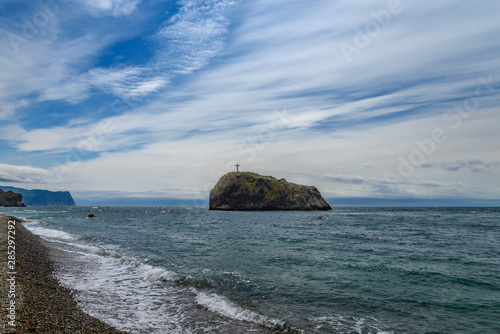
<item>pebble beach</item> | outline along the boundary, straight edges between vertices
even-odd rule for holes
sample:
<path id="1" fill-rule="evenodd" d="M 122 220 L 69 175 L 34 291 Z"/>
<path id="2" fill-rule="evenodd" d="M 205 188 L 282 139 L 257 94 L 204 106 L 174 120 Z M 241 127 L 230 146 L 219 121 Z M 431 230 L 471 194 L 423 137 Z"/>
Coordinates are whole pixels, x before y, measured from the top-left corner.
<path id="1" fill-rule="evenodd" d="M 1 288 L 1 312 L 0 329 L 2 333 L 96 333 L 123 334 L 127 332 L 113 328 L 83 312 L 72 297 L 72 291 L 60 285 L 55 276 L 54 265 L 50 258 L 50 252 L 42 240 L 25 229 L 21 220 L 10 216 L 0 215 L 0 268 L 2 280 L 0 284 Z M 15 271 L 9 265 L 15 256 Z M 9 224 L 11 232 L 10 237 L 11 242 L 9 246 Z M 15 221 L 15 225 L 9 222 Z"/>

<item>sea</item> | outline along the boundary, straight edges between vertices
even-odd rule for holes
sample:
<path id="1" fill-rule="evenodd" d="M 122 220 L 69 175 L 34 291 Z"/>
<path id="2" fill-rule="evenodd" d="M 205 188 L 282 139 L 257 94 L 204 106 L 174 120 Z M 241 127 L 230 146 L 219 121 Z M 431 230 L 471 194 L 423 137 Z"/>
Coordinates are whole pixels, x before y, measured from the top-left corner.
<path id="1" fill-rule="evenodd" d="M 197 207 L 81 207 L 58 207 L 1 208 L 0 212 L 26 219 L 26 227 L 47 242 L 53 253 L 59 282 L 75 291 L 75 298 L 83 310 L 109 324 L 132 333 L 316 333 L 398 334 L 403 333 L 500 333 L 500 208 L 400 208 L 354 207 L 336 208 L 328 212 L 226 212 Z"/>

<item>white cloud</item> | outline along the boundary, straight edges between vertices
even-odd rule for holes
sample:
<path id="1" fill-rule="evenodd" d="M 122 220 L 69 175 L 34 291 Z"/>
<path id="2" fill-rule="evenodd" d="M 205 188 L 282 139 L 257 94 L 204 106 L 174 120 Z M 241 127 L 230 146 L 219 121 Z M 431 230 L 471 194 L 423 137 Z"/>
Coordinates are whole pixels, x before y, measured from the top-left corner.
<path id="1" fill-rule="evenodd" d="M 158 91 L 167 85 L 168 81 L 164 78 L 151 76 L 151 70 L 145 67 L 126 67 L 122 68 L 95 68 L 90 70 L 86 73 L 70 79 L 61 85 L 46 89 L 41 97 L 41 100 L 56 100 L 63 99 L 71 103 L 78 103 L 87 98 L 91 94 L 92 90 L 99 90 L 125 99 L 142 97 Z"/>
<path id="2" fill-rule="evenodd" d="M 204 1 L 193 2 L 189 1 L 180 1 L 181 6 L 179 13 L 170 18 L 158 32 L 152 38 L 156 47 L 154 60 L 139 66 L 126 66 L 105 68 L 99 67 L 89 69 L 88 72 L 76 74 L 57 84 L 45 85 L 39 100 L 64 100 L 73 104 L 80 103 L 91 95 L 93 90 L 97 90 L 123 98 L 138 98 L 157 93 L 167 86 L 172 76 L 189 73 L 204 66 L 223 49 L 229 21 L 225 16 L 230 8 L 234 6 L 234 1 L 213 0 L 208 2 Z M 87 4 L 104 12 L 112 10 L 113 12 L 120 8 L 135 8 L 137 1 L 107 1 L 88 0 Z"/>
<path id="3" fill-rule="evenodd" d="M 49 175 L 48 171 L 44 169 L 31 167 L 32 166 L 20 166 L 4 164 L 0 164 L 0 181 L 3 182 L 26 183 L 48 183 L 44 177 Z"/>
<path id="4" fill-rule="evenodd" d="M 18 150 L 23 151 L 38 151 L 53 150 L 71 147 L 81 136 L 80 132 L 75 130 L 75 128 L 71 128 L 57 127 L 59 128 L 45 129 L 39 129 L 26 132 L 19 136 L 15 137 L 15 140 L 20 142 L 17 146 Z"/>
<path id="5" fill-rule="evenodd" d="M 145 80 L 141 82 L 136 83 L 136 85 L 130 85 L 126 88 L 127 96 L 134 98 L 148 95 L 157 92 L 169 83 L 165 78 L 150 78 L 152 79 Z"/>
<path id="6" fill-rule="evenodd" d="M 156 98 L 130 109 L 120 117 L 106 116 L 114 128 L 90 151 L 99 152 L 98 157 L 67 166 L 65 159 L 58 156 L 55 161 L 68 169 L 63 178 L 68 187 L 80 191 L 133 191 L 185 198 L 206 194 L 219 176 L 240 161 L 243 169 L 285 177 L 291 181 L 316 185 L 326 196 L 421 196 L 438 195 L 499 196 L 490 190 L 500 187 L 493 176 L 498 171 L 488 164 L 496 160 L 498 136 L 497 93 L 486 99 L 455 129 L 442 118 L 454 105 L 472 96 L 479 83 L 478 77 L 492 75 L 497 86 L 499 62 L 492 51 L 499 47 L 494 34 L 499 28 L 492 1 L 480 6 L 452 1 L 402 2 L 405 8 L 348 65 L 338 45 L 354 40 L 356 26 L 362 27 L 373 18 L 371 12 L 386 9 L 387 1 L 361 1 L 354 4 L 348 1 L 255 1 L 246 3 L 215 1 L 181 1 L 179 11 L 154 35 L 155 61 L 129 66 L 94 67 L 91 60 L 83 66 L 75 66 L 75 52 L 82 51 L 81 59 L 91 59 L 108 44 L 82 39 L 67 44 L 69 52 L 40 47 L 40 59 L 23 53 L 20 64 L 2 57 L 3 65 L 13 64 L 21 79 L 12 74 L 0 80 L 0 94 L 7 92 L 13 96 L 23 87 L 28 93 L 41 92 L 41 100 L 62 100 L 76 104 L 90 97 L 97 91 L 123 98 Z M 78 115 L 66 125 L 34 130 L 18 129 L 13 145 L 24 154 L 34 150 L 68 152 L 87 140 L 100 121 Z M 426 158 L 426 164 L 442 168 L 417 167 L 411 176 L 394 181 L 383 178 L 386 171 L 398 174 L 399 157 L 407 158 L 418 148 L 414 141 L 429 139 L 436 128 L 444 129 L 448 139 Z M 102 13 L 112 13 L 116 1 L 94 1 L 91 5 Z M 286 109 L 286 126 L 275 127 L 275 113 Z M 51 65 L 51 61 L 73 54 L 73 59 Z M 178 86 L 175 79 L 181 74 L 188 74 Z M 47 65 L 54 74 L 50 79 L 43 67 Z M 474 168 L 481 168 L 488 173 L 469 173 Z M 472 174 L 470 179 L 461 180 L 465 172 Z M 3 111 L 0 115 L 11 116 L 12 111 Z M 93 45 L 93 52 L 83 49 Z"/>
<path id="7" fill-rule="evenodd" d="M 384 176 L 387 171 L 398 173 L 399 156 L 407 157 L 419 147 L 413 141 L 428 138 L 435 127 L 442 127 L 447 130 L 448 142 L 437 145 L 435 153 L 427 157 L 427 162 L 438 164 L 442 161 L 452 161 L 472 152 L 471 161 L 488 161 L 487 157 L 496 156 L 494 147 L 483 147 L 483 140 L 470 140 L 476 131 L 494 133 L 496 122 L 492 122 L 487 128 L 474 122 L 466 123 L 457 131 L 452 131 L 439 116 L 356 130 L 348 129 L 333 133 L 311 132 L 305 128 L 296 129 L 285 127 L 273 130 L 263 122 L 260 127 L 249 129 L 232 128 L 222 132 L 199 133 L 180 138 L 176 134 L 181 125 L 175 124 L 170 126 L 164 114 L 156 118 L 151 114 L 145 116 L 150 121 L 145 128 L 136 128 L 140 133 L 130 132 L 140 118 L 116 118 L 114 122 L 118 132 L 130 128 L 117 137 L 115 132 L 110 138 L 105 138 L 100 148 L 112 149 L 133 145 L 146 134 L 155 140 L 143 143 L 140 148 L 107 153 L 103 151 L 99 158 L 59 168 L 53 171 L 65 171 L 62 177 L 65 184 L 80 191 L 130 191 L 159 193 L 166 197 L 192 198 L 208 196 L 208 192 L 222 174 L 233 169 L 236 162 L 240 162 L 242 170 L 250 170 L 278 177 L 284 177 L 289 181 L 317 186 L 326 197 L 454 197 L 471 197 L 496 198 L 491 186 L 498 183 L 487 173 L 464 179 L 457 177 L 457 172 L 440 169 L 417 167 L 411 176 L 389 179 Z M 492 117 L 496 113 L 484 110 L 475 115 L 478 120 Z M 171 121 L 175 120 L 177 115 L 172 115 Z M 467 146 L 463 146 L 463 141 L 468 141 Z M 196 124 L 204 119 L 194 120 Z M 457 146 L 465 151 L 457 151 Z"/>
<path id="8" fill-rule="evenodd" d="M 176 73 L 189 73 L 201 68 L 207 64 L 209 60 L 222 51 L 228 30 L 229 21 L 226 16 L 229 9 L 233 7 L 236 1 L 218 0 L 203 1 L 199 0 L 193 1 L 179 1 L 182 6 L 178 13 L 165 23 L 165 26 L 159 30 L 153 38 L 157 42 L 160 49 L 155 60 L 159 68 L 163 69 L 167 69 Z"/>
<path id="9" fill-rule="evenodd" d="M 13 119 L 15 115 L 16 109 L 27 106 L 29 104 L 27 100 L 22 99 L 15 102 L 7 103 L 3 104 L 0 108 L 0 120 L 9 120 Z"/>
<path id="10" fill-rule="evenodd" d="M 21 46 L 18 54 L 14 53 L 7 40 L 0 39 L 0 67 L 8 69 L 0 78 L 0 101 L 9 101 L 22 99 L 31 104 L 38 101 L 55 100 L 59 99 L 74 103 L 81 101 L 89 96 L 89 83 L 88 75 L 81 77 L 81 67 L 88 66 L 99 51 L 117 38 L 116 34 L 109 34 L 105 36 L 84 35 L 70 40 L 41 40 L 34 38 Z M 60 35 L 59 27 L 55 25 L 51 34 Z M 58 15 L 54 20 L 60 19 Z"/>
<path id="11" fill-rule="evenodd" d="M 84 0 L 83 3 L 88 6 L 91 12 L 95 15 L 105 15 L 120 16 L 129 15 L 134 12 L 137 6 L 142 0 Z"/>
<path id="12" fill-rule="evenodd" d="M 477 173 L 492 172 L 500 169 L 500 161 L 492 161 L 486 162 L 479 159 L 471 159 L 467 160 L 461 160 L 447 161 L 436 163 L 428 163 L 421 166 L 424 168 L 428 168 L 439 167 L 452 172 L 465 171 Z"/>

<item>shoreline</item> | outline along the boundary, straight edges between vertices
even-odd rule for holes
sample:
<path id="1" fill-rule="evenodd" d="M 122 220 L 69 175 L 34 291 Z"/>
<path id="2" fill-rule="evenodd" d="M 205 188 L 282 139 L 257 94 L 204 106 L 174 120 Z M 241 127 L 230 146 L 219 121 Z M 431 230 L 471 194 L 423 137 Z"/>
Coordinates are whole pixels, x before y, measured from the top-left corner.
<path id="1" fill-rule="evenodd" d="M 1 308 L 0 330 L 4 333 L 87 333 L 127 334 L 127 332 L 116 329 L 83 312 L 74 300 L 72 290 L 60 285 L 55 276 L 54 264 L 50 256 L 50 252 L 41 239 L 30 232 L 22 225 L 23 220 L 10 216 L 0 214 L 0 271 L 2 275 L 0 302 Z M 8 230 L 10 224 L 11 231 L 15 231 L 15 236 L 10 232 L 11 245 L 9 249 L 8 240 Z M 15 255 L 15 269 L 9 266 L 8 260 L 12 260 Z M 14 224 L 8 222 L 15 220 Z"/>

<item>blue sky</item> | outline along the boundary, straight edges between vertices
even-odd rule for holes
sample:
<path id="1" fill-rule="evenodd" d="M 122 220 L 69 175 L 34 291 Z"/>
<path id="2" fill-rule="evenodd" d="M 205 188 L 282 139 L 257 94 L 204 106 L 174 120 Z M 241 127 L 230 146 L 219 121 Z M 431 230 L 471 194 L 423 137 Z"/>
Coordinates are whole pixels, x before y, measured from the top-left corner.
<path id="1" fill-rule="evenodd" d="M 2 0 L 0 10 L 0 184 L 33 189 L 70 190 L 78 202 L 107 201 L 111 198 L 174 198 L 188 201 L 204 201 L 217 179 L 239 162 L 244 169 L 317 186 L 325 197 L 432 198 L 500 199 L 499 115 L 500 89 L 500 3 L 496 1 L 380 1 L 272 0 L 260 1 L 216 0 L 152 1 L 130 0 L 49 0 L 35 1 Z"/>

